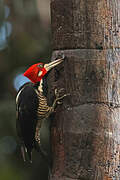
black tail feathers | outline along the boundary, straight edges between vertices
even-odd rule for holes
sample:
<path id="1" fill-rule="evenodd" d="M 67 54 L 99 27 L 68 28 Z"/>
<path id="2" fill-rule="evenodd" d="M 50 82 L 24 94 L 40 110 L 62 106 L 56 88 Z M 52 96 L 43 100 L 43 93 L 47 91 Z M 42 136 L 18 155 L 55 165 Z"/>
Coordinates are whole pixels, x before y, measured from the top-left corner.
<path id="1" fill-rule="evenodd" d="M 48 164 L 50 164 L 49 159 L 47 152 L 43 149 L 41 145 L 39 145 L 37 141 L 34 141 L 33 148 L 35 148 L 36 151 L 40 153 L 40 154 L 47 163 Z M 21 152 L 24 162 L 26 161 L 26 152 L 28 156 L 28 158 L 30 163 L 32 163 L 32 148 L 29 148 L 22 144 L 21 147 Z"/>
<path id="2" fill-rule="evenodd" d="M 27 148 L 23 145 L 21 145 L 21 152 L 23 159 L 24 163 L 26 160 L 26 154 L 27 152 L 28 156 L 30 163 L 32 163 L 32 150 Z"/>

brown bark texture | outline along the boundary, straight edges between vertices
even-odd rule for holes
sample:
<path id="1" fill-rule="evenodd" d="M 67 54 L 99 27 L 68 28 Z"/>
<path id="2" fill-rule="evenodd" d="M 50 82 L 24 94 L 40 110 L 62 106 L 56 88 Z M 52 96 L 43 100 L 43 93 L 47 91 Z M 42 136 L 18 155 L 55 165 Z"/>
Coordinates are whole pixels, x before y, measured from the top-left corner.
<path id="1" fill-rule="evenodd" d="M 52 59 L 56 58 L 63 53 L 66 57 L 64 63 L 60 65 L 51 72 L 50 77 L 51 84 L 49 92 L 50 99 L 53 95 L 53 90 L 56 88 L 64 88 L 66 93 L 70 93 L 70 95 L 64 99 L 63 104 L 57 107 L 55 116 L 51 124 L 51 135 L 52 163 L 52 168 L 49 180 L 120 180 L 120 58 L 120 4 L 119 0 L 51 0 L 51 16 L 53 52 Z"/>

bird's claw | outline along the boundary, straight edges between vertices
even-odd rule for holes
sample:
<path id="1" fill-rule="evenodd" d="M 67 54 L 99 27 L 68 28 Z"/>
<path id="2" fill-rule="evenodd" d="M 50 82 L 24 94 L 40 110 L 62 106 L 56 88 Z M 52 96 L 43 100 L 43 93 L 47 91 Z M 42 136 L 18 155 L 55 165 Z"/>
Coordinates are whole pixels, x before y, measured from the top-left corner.
<path id="1" fill-rule="evenodd" d="M 55 92 L 55 94 L 56 98 L 60 96 L 60 92 L 61 94 L 64 90 L 64 88 L 59 89 L 59 91 L 56 87 Z"/>
<path id="2" fill-rule="evenodd" d="M 71 94 L 64 94 L 63 96 L 59 97 L 56 98 L 56 100 L 58 104 L 62 104 L 63 103 L 59 101 L 61 100 L 65 97 Z"/>
<path id="3" fill-rule="evenodd" d="M 58 101 L 57 100 L 57 104 L 60 105 L 62 104 L 62 102 Z"/>
<path id="4" fill-rule="evenodd" d="M 64 98 L 65 97 L 70 95 L 70 93 L 65 94 L 62 96 L 60 96 L 60 93 L 64 92 L 64 90 L 66 89 L 62 88 L 58 90 L 56 87 L 55 91 L 55 95 L 56 99 L 60 100 Z"/>

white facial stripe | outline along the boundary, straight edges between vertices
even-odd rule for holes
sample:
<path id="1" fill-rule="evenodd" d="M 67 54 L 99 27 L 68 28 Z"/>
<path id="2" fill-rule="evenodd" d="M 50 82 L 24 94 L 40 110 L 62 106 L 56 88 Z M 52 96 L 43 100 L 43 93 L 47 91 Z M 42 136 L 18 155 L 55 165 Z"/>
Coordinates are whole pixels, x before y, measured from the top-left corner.
<path id="1" fill-rule="evenodd" d="M 42 75 L 42 71 L 39 71 L 38 76 L 40 77 Z"/>
<path id="2" fill-rule="evenodd" d="M 40 84 L 38 88 L 39 91 L 42 92 L 43 92 L 43 80 L 41 78 Z"/>

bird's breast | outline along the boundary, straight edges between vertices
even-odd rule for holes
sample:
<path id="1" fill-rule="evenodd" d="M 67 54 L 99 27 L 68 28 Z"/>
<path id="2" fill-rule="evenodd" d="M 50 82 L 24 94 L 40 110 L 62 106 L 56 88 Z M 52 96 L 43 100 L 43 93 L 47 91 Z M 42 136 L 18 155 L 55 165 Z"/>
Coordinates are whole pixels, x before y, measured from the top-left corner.
<path id="1" fill-rule="evenodd" d="M 41 119 L 45 118 L 48 113 L 50 110 L 50 108 L 47 103 L 47 98 L 42 94 L 44 93 L 40 92 L 37 91 L 39 103 L 37 111 L 38 115 L 38 120 Z"/>

